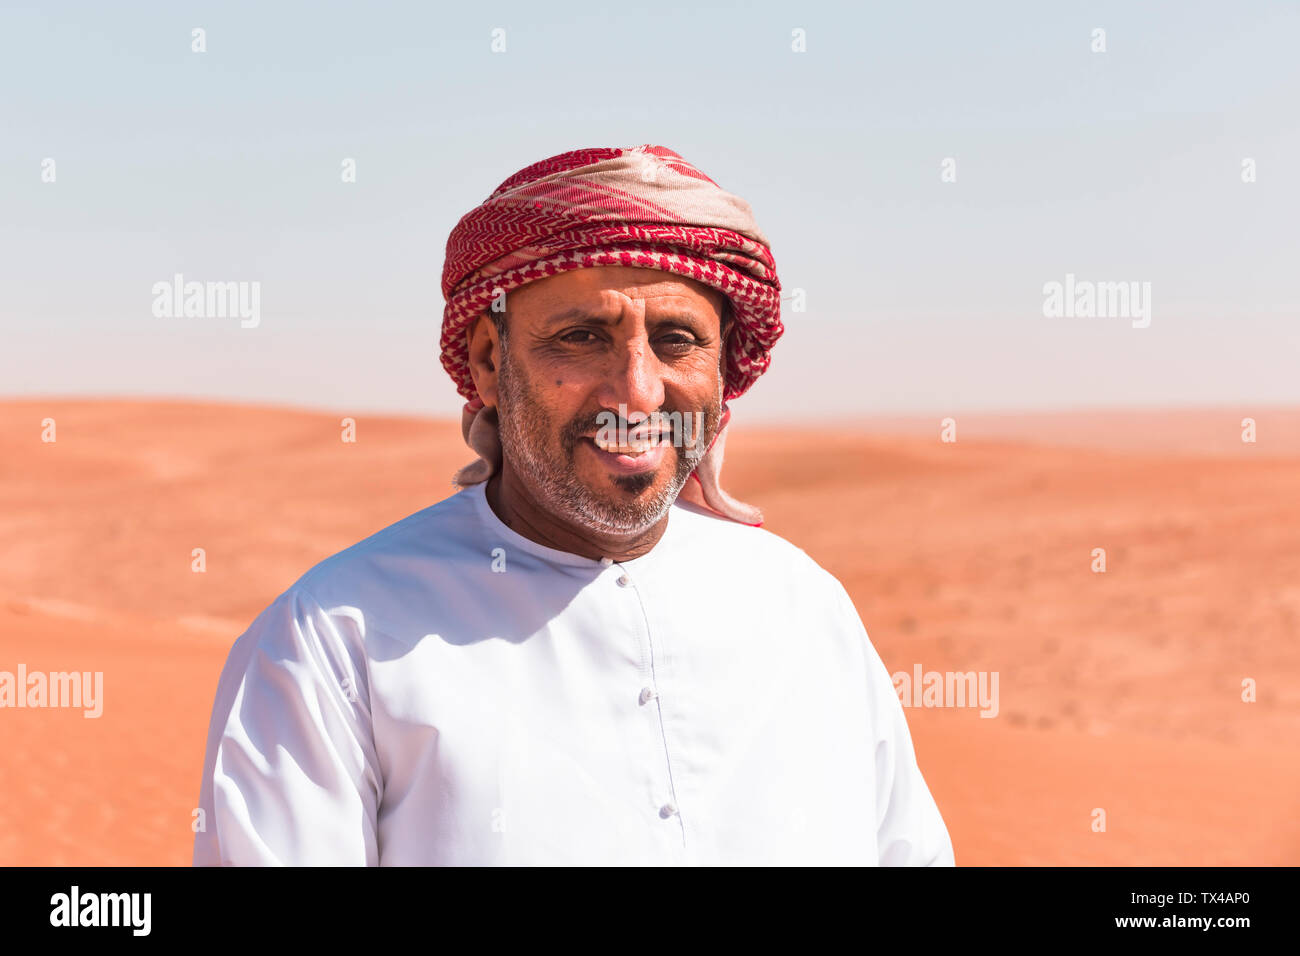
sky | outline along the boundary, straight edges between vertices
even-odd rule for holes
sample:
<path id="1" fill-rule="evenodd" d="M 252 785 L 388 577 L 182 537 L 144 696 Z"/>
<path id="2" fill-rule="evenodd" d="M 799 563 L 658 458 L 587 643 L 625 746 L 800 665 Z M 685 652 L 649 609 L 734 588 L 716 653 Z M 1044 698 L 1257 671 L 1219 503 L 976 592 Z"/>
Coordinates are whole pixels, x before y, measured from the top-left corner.
<path id="1" fill-rule="evenodd" d="M 994 410 L 1300 403 L 1300 2 L 1244 2 L 574 3 L 2 3 L 0 13 L 0 396 L 168 396 L 274 403 L 351 412 L 454 416 L 462 402 L 438 361 L 443 253 L 451 227 L 517 169 L 570 148 L 651 144 L 670 146 L 751 205 L 778 263 L 786 328 L 767 373 L 733 407 L 755 421 Z M 184 280 L 259 283 L 259 319 L 156 316 L 154 285 Z M 1045 314 L 1049 287 L 1069 283 L 1129 283 L 1149 312 Z"/>

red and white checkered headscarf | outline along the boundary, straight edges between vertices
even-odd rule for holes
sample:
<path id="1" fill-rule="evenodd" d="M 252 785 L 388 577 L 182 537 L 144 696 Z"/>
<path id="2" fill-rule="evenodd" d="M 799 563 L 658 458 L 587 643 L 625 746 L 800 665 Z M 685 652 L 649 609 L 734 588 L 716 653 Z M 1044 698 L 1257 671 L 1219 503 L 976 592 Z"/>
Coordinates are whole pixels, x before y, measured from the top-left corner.
<path id="1" fill-rule="evenodd" d="M 485 201 L 461 219 L 448 239 L 442 286 L 446 303 L 440 343 L 441 361 L 467 402 L 463 424 L 467 442 L 484 458 L 457 473 L 456 483 L 463 485 L 485 480 L 500 463 L 493 416 L 485 416 L 468 368 L 466 330 L 500 295 L 527 283 L 573 269 L 606 266 L 625 266 L 656 269 L 694 279 L 721 291 L 731 300 L 734 319 L 727 341 L 723 403 L 744 393 L 770 365 L 770 350 L 784 330 L 780 317 L 780 286 L 772 254 L 747 202 L 725 191 L 677 153 L 662 146 L 645 145 L 628 148 L 590 148 L 571 151 L 534 163 L 505 180 Z M 683 495 L 737 520 L 761 524 L 760 512 L 729 497 L 717 484 L 728 413 L 724 411 L 722 428 L 694 472 L 701 489 Z"/>

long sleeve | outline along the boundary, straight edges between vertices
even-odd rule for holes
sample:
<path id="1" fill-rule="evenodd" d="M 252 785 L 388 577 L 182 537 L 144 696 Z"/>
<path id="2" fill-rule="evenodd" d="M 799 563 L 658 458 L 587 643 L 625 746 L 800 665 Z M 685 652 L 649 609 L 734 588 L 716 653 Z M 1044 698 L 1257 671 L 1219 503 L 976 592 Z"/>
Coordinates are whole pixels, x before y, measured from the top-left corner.
<path id="1" fill-rule="evenodd" d="M 382 780 L 371 732 L 368 680 L 362 629 L 347 608 L 329 612 L 321 608 L 299 582 L 264 610 L 232 648 L 219 682 L 208 737 L 193 858 L 194 865 L 378 865 L 377 812 L 382 793 Z"/>
<path id="2" fill-rule="evenodd" d="M 955 866 L 953 847 L 945 824 L 919 768 L 902 706 L 889 673 L 868 635 L 847 592 L 839 585 L 839 597 L 843 611 L 850 619 L 847 626 L 855 629 L 864 645 L 867 659 L 869 701 L 875 734 L 874 757 L 875 761 L 878 863 L 882 866 Z"/>

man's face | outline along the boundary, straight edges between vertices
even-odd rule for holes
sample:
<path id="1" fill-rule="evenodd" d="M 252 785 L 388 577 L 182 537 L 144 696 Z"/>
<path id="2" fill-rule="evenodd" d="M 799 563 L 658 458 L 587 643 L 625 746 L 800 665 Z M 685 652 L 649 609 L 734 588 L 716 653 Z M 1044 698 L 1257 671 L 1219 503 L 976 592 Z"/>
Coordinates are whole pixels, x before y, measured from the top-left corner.
<path id="1" fill-rule="evenodd" d="M 496 388 L 479 389 L 486 402 L 497 405 L 504 459 L 539 506 L 568 524 L 607 534 L 634 534 L 652 526 L 666 514 L 718 427 L 723 389 L 723 294 L 705 285 L 656 270 L 619 267 L 577 269 L 528 284 L 507 295 L 507 341 L 497 347 Z M 645 427 L 657 418 L 660 428 Z"/>

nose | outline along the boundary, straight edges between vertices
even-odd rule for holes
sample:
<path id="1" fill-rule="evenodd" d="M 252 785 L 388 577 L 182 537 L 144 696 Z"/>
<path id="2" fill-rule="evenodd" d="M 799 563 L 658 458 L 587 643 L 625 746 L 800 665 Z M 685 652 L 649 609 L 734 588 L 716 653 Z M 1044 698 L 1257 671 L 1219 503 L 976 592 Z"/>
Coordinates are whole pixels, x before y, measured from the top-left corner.
<path id="1" fill-rule="evenodd" d="M 625 405 L 628 418 L 634 422 L 661 408 L 665 398 L 662 363 L 650 344 L 646 330 L 642 329 L 623 343 L 599 395 L 602 405 L 617 412 L 619 404 Z"/>

